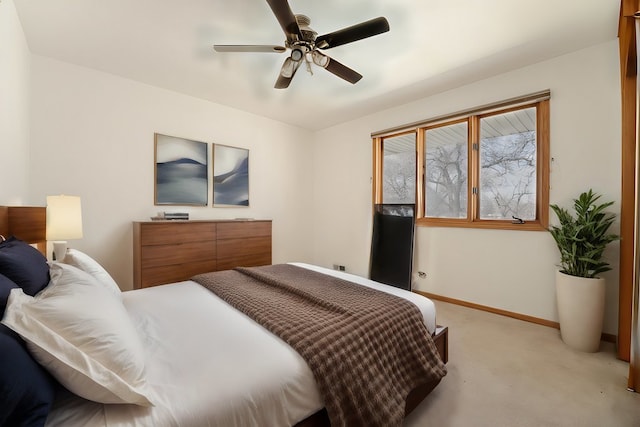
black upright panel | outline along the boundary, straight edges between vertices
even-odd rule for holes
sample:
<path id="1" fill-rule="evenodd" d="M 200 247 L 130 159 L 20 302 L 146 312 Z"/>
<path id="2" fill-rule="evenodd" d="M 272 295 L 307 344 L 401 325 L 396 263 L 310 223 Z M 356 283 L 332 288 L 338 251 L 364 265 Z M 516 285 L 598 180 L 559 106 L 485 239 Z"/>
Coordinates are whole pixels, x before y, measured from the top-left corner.
<path id="1" fill-rule="evenodd" d="M 415 205 L 410 204 L 381 204 L 375 206 L 373 225 L 370 270 L 370 279 L 404 289 L 411 290 L 411 284 L 415 217 L 414 212 Z"/>

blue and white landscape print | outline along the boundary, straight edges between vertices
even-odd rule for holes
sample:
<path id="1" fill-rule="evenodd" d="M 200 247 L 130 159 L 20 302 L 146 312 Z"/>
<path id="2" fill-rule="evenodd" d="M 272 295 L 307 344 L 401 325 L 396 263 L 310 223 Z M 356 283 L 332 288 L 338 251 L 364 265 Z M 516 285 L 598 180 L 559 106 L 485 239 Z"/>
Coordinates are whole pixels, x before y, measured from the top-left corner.
<path id="1" fill-rule="evenodd" d="M 213 145 L 213 206 L 249 206 L 249 150 L 216 144 Z"/>
<path id="2" fill-rule="evenodd" d="M 155 134 L 156 148 L 156 205 L 166 204 L 177 205 L 208 205 L 208 162 L 207 143 L 159 134 Z"/>

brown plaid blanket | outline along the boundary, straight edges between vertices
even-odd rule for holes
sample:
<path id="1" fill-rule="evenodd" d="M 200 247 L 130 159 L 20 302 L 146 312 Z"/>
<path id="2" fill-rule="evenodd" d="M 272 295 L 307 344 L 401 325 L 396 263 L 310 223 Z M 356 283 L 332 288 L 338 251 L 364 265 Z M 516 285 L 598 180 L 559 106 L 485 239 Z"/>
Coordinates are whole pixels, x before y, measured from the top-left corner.
<path id="1" fill-rule="evenodd" d="M 401 426 L 404 416 L 405 400 L 410 390 L 422 384 L 442 378 L 446 373 L 446 368 L 440 359 L 432 339 L 423 323 L 422 316 L 417 307 L 404 299 L 293 265 L 281 265 L 247 268 L 197 275 L 193 279 L 288 343 L 306 360 L 313 373 L 324 401 L 332 426 Z"/>

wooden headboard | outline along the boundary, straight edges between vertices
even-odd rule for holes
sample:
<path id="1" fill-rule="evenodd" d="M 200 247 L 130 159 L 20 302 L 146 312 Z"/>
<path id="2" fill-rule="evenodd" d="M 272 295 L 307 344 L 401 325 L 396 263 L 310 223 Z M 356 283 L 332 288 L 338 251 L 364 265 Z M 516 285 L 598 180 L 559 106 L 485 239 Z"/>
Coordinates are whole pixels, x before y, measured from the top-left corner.
<path id="1" fill-rule="evenodd" d="M 7 238 L 10 236 L 14 236 L 19 239 L 31 244 L 36 244 L 39 251 L 46 255 L 46 207 L 36 207 L 18 206 L 14 207 L 8 206 L 0 206 L 0 234 Z"/>

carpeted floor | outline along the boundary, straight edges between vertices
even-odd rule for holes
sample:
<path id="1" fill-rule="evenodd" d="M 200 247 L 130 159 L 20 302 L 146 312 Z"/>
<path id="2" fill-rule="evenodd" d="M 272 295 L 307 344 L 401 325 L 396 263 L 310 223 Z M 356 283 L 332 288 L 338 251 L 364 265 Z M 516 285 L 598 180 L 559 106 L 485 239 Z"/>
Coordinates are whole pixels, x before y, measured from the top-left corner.
<path id="1" fill-rule="evenodd" d="M 437 387 L 405 421 L 405 427 L 429 426 L 438 427 L 553 427 L 640 427 L 640 394 L 627 391 L 628 364 L 617 359 L 613 344 L 603 342 L 600 352 L 591 354 L 574 351 L 562 342 L 558 330 L 485 312 L 436 301 L 439 324 L 449 326 L 449 351 L 448 374 Z"/>

